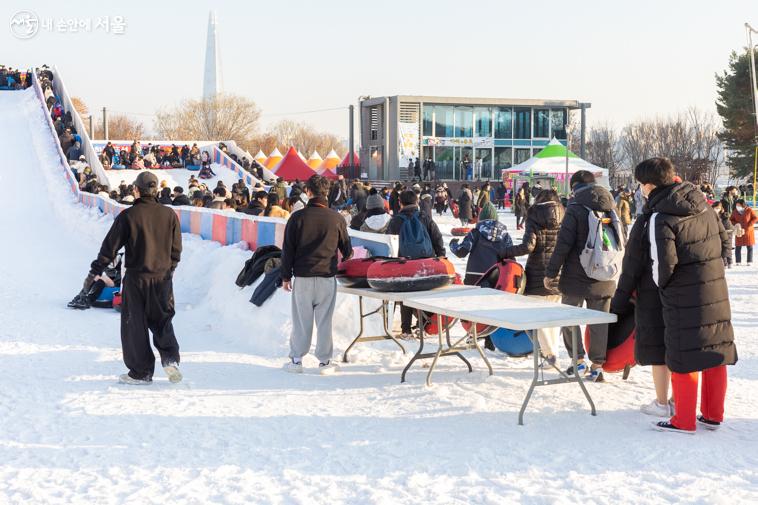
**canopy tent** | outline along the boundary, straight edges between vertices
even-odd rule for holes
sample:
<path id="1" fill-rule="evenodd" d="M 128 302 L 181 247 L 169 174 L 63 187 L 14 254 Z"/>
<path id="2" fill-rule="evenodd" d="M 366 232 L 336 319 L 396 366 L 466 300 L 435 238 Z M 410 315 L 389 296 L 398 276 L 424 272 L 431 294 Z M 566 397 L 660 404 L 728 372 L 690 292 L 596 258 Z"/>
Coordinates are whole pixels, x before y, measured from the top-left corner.
<path id="1" fill-rule="evenodd" d="M 258 153 L 252 158 L 257 162 L 262 165 L 265 165 L 265 163 L 268 157 L 259 149 Z"/>
<path id="2" fill-rule="evenodd" d="M 323 163 L 320 167 L 324 169 L 333 170 L 341 163 L 341 159 L 333 149 L 332 149 L 324 159 Z"/>
<path id="3" fill-rule="evenodd" d="M 264 166 L 269 169 L 273 169 L 276 165 L 282 161 L 283 157 L 280 151 L 276 147 L 268 157 L 265 162 Z"/>
<path id="4" fill-rule="evenodd" d="M 307 162 L 308 166 L 314 170 L 317 170 L 322 166 L 323 160 L 319 153 L 315 149 L 309 158 L 308 158 Z"/>
<path id="5" fill-rule="evenodd" d="M 547 176 L 552 177 L 559 183 L 559 188 L 563 187 L 566 174 L 566 158 L 568 153 L 568 177 L 581 170 L 591 171 L 601 185 L 608 186 L 608 170 L 592 164 L 580 158 L 569 150 L 554 137 L 546 147 L 529 159 L 522 163 L 503 171 L 512 177 L 517 175 L 526 176 Z"/>
<path id="6" fill-rule="evenodd" d="M 320 175 L 326 177 L 326 178 L 335 180 L 339 177 L 337 173 L 334 170 L 330 169 L 322 169 L 317 173 Z"/>
<path id="7" fill-rule="evenodd" d="M 297 152 L 294 147 L 290 147 L 286 154 L 272 171 L 276 177 L 281 178 L 287 181 L 301 180 L 302 181 L 308 180 L 314 173 L 312 169 L 299 157 Z"/>
<path id="8" fill-rule="evenodd" d="M 303 161 L 307 162 L 307 160 L 303 154 L 298 150 L 297 149 L 297 154 L 300 158 Z"/>
<path id="9" fill-rule="evenodd" d="M 349 151 L 341 162 L 339 166 L 343 168 L 346 168 L 351 166 L 356 167 L 360 167 L 360 160 L 357 152 L 353 152 L 353 163 L 350 163 L 349 157 L 351 157 Z"/>

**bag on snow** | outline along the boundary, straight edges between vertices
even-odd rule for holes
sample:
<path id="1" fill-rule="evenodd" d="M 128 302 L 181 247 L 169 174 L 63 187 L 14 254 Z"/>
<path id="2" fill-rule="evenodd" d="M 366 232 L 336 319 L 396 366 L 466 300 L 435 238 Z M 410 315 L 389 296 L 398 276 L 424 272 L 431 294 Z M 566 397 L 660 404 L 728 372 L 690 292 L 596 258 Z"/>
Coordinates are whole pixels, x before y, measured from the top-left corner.
<path id="1" fill-rule="evenodd" d="M 414 212 L 411 217 L 407 217 L 401 213 L 399 215 L 403 221 L 399 233 L 399 256 L 412 259 L 429 258 L 435 256 L 430 236 L 424 225 L 420 220 L 418 212 Z"/>
<path id="2" fill-rule="evenodd" d="M 236 279 L 235 284 L 239 287 L 244 287 L 253 284 L 264 272 L 264 266 L 267 259 L 281 257 L 281 251 L 277 246 L 271 245 L 258 247 L 251 258 L 246 261 L 243 268 Z"/>
<path id="3" fill-rule="evenodd" d="M 625 238 L 618 215 L 614 210 L 599 213 L 585 206 L 588 212 L 588 237 L 584 248 L 580 254 L 580 262 L 586 274 L 590 278 L 600 281 L 616 280 L 620 275 L 625 246 Z"/>

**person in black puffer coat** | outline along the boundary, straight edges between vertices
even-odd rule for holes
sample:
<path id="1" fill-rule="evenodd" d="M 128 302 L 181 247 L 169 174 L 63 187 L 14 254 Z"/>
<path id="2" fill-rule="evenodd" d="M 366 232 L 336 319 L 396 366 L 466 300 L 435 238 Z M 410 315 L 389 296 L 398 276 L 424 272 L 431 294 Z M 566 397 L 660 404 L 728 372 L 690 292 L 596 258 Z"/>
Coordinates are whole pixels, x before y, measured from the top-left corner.
<path id="1" fill-rule="evenodd" d="M 738 360 L 731 321 L 731 312 L 722 254 L 727 235 L 716 214 L 712 212 L 703 194 L 691 182 L 674 183 L 674 166 L 665 157 L 642 161 L 635 169 L 635 176 L 648 194 L 648 207 L 651 213 L 649 226 L 651 243 L 652 277 L 658 287 L 663 308 L 665 355 L 666 364 L 672 372 L 672 386 L 676 410 L 670 421 L 659 422 L 655 426 L 658 430 L 695 432 L 698 385 L 698 372 L 703 372 L 703 399 L 698 423 L 714 430 L 722 421 L 727 382 L 725 365 L 732 365 Z"/>
<path id="2" fill-rule="evenodd" d="M 573 196 L 568 203 L 558 236 L 556 246 L 548 264 L 545 274 L 545 286 L 549 289 L 559 288 L 563 304 L 580 307 L 586 303 L 586 308 L 609 312 L 611 297 L 615 289 L 615 281 L 599 281 L 588 277 L 580 262 L 580 255 L 588 238 L 589 231 L 588 218 L 589 210 L 604 213 L 614 211 L 615 207 L 614 199 L 608 190 L 595 184 L 595 178 L 591 172 L 580 170 L 573 174 L 570 180 Z M 606 324 L 590 326 L 590 342 L 589 357 L 592 362 L 593 380 L 602 381 L 600 370 L 606 360 L 608 328 Z M 563 339 L 569 356 L 573 356 L 572 335 L 577 337 L 577 356 L 582 369 L 585 351 L 582 342 L 579 326 L 562 328 Z M 573 374 L 573 367 L 567 373 Z M 556 281 L 560 273 L 560 282 Z"/>
<path id="3" fill-rule="evenodd" d="M 497 211 L 491 203 L 487 201 L 480 214 L 480 219 L 475 228 L 468 233 L 459 244 L 458 239 L 453 239 L 450 243 L 450 250 L 459 258 L 469 257 L 466 268 L 466 273 L 463 284 L 474 285 L 500 258 L 505 257 L 506 252 L 512 245 L 512 240 L 505 225 L 499 223 Z"/>
<path id="4" fill-rule="evenodd" d="M 557 192 L 551 189 L 541 191 L 537 194 L 533 205 L 529 208 L 526 219 L 524 236 L 520 245 L 508 247 L 501 258 L 513 258 L 528 254 L 525 270 L 526 276 L 526 295 L 543 297 L 546 301 L 561 302 L 561 297 L 546 288 L 544 284 L 544 278 L 547 265 L 555 248 L 557 238 L 564 212 Z M 556 365 L 558 328 L 536 330 L 543 356 L 549 365 Z"/>
<path id="5" fill-rule="evenodd" d="M 664 337 L 665 327 L 658 287 L 653 280 L 651 265 L 649 231 L 650 210 L 647 206 L 637 218 L 630 231 L 622 265 L 622 270 L 616 291 L 612 299 L 610 311 L 621 317 L 633 311 L 635 320 L 635 361 L 640 365 L 651 365 L 656 397 L 652 402 L 641 407 L 643 413 L 667 417 L 673 409 L 673 404 L 669 399 L 669 386 L 671 375 L 665 363 L 665 352 Z"/>

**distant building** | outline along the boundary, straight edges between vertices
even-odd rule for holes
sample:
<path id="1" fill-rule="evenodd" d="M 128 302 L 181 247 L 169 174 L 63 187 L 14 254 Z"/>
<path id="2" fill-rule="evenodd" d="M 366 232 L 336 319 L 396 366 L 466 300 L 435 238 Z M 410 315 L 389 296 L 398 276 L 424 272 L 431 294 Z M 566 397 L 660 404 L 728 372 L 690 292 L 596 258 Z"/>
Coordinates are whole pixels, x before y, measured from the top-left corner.
<path id="1" fill-rule="evenodd" d="M 209 14 L 204 72 L 203 87 L 203 98 L 210 98 L 215 96 L 222 90 L 218 39 L 216 28 L 216 15 L 212 10 Z"/>
<path id="2" fill-rule="evenodd" d="M 410 160 L 418 157 L 422 162 L 429 155 L 435 161 L 437 179 L 459 180 L 465 178 L 465 164 L 471 163 L 477 179 L 499 179 L 501 170 L 525 161 L 544 147 L 554 136 L 565 144 L 569 111 L 589 108 L 590 104 L 572 100 L 550 100 L 408 96 L 395 96 L 366 98 L 360 101 L 360 146 L 361 171 L 371 179 L 395 180 L 404 177 Z"/>

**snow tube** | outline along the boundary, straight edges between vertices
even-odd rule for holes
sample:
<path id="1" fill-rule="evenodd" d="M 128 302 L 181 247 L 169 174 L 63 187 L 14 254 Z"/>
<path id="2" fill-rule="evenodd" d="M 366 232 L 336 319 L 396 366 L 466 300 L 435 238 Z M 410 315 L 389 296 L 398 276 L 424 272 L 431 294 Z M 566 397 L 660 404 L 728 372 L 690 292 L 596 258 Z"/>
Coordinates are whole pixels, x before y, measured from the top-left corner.
<path id="1" fill-rule="evenodd" d="M 495 289 L 510 293 L 521 294 L 525 291 L 526 281 L 524 267 L 514 260 L 504 259 L 492 266 L 476 283 L 479 287 Z M 497 330 L 497 327 L 481 324 L 477 324 L 476 330 L 478 336 L 486 336 L 491 334 Z M 472 324 L 467 321 L 461 321 L 463 328 L 469 333 Z"/>
<path id="2" fill-rule="evenodd" d="M 184 167 L 186 168 L 184 169 L 191 171 L 200 171 L 201 167 L 201 165 L 188 165 Z"/>
<path id="3" fill-rule="evenodd" d="M 450 203 L 451 212 L 452 210 L 453 217 L 457 219 L 459 216 L 459 209 L 460 209 L 458 204 L 455 200 Z"/>
<path id="4" fill-rule="evenodd" d="M 121 289 L 118 287 L 109 287 L 105 286 L 102 290 L 95 301 L 92 304 L 93 307 L 102 308 L 113 308 L 113 302 L 114 294 Z"/>
<path id="5" fill-rule="evenodd" d="M 401 258 L 375 262 L 368 267 L 367 276 L 369 286 L 380 291 L 402 292 L 415 291 L 425 291 L 445 286 L 451 283 L 455 276 L 455 271 L 453 266 L 445 257 L 435 258 L 407 259 Z"/>
<path id="6" fill-rule="evenodd" d="M 427 318 L 427 322 L 424 326 L 424 331 L 428 334 L 433 336 L 438 334 L 438 320 L 435 313 L 425 312 Z M 442 316 L 443 331 L 452 327 L 459 319 L 448 316 Z M 462 277 L 456 273 L 453 283 L 455 285 L 463 285 Z"/>
<path id="7" fill-rule="evenodd" d="M 112 305 L 115 310 L 119 312 L 121 312 L 122 299 L 122 295 L 120 291 L 118 291 L 114 293 L 113 298 Z"/>
<path id="8" fill-rule="evenodd" d="M 522 330 L 514 330 L 503 328 L 499 328 L 490 335 L 491 341 L 497 349 L 513 357 L 523 357 L 533 353 L 533 347 L 532 342 L 527 333 Z"/>
<path id="9" fill-rule="evenodd" d="M 635 337 L 635 327 L 634 310 L 619 316 L 617 322 L 608 325 L 608 344 L 606 356 L 606 361 L 603 366 L 603 370 L 610 373 L 623 371 L 628 366 L 632 368 L 636 363 L 634 355 Z M 590 337 L 589 326 L 585 330 L 585 337 L 584 339 L 585 349 L 589 349 L 590 345 Z"/>
<path id="10" fill-rule="evenodd" d="M 389 259 L 385 257 L 369 257 L 371 258 L 351 259 L 340 262 L 338 265 L 336 278 L 339 283 L 345 287 L 362 288 L 369 288 L 367 276 L 369 267 L 378 261 L 383 261 Z"/>
<path id="11" fill-rule="evenodd" d="M 451 235 L 456 237 L 460 236 L 464 236 L 468 234 L 473 228 L 469 227 L 456 227 L 451 229 Z"/>

